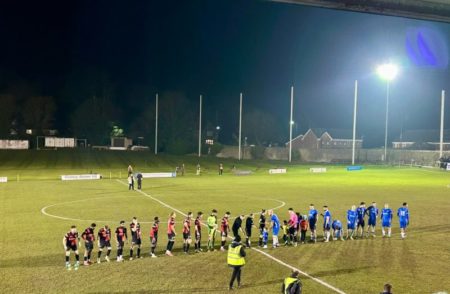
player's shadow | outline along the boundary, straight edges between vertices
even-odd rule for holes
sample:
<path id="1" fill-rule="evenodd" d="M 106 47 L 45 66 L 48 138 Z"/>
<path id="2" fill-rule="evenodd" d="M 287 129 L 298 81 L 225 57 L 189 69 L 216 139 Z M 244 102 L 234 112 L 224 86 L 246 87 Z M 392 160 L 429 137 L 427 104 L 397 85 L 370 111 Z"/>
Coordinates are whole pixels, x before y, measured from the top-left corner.
<path id="1" fill-rule="evenodd" d="M 364 270 L 366 269 L 373 268 L 373 266 L 362 266 L 364 267 L 346 268 L 333 270 L 325 271 L 320 271 L 313 273 L 311 273 L 311 276 L 316 277 L 336 276 L 341 275 L 349 274 Z M 303 278 L 306 279 L 308 278 Z"/>
<path id="2" fill-rule="evenodd" d="M 53 266 L 56 264 L 64 265 L 65 261 L 64 253 L 60 254 L 55 254 L 43 256 L 30 256 L 18 258 L 10 259 L 6 259 L 2 260 L 0 264 L 0 268 L 7 268 L 28 267 L 36 267 L 34 268 L 42 267 L 46 267 Z M 75 256 L 71 255 L 71 262 L 74 263 L 74 257 Z M 80 258 L 80 264 L 83 260 L 83 257 L 81 253 Z"/>
<path id="3" fill-rule="evenodd" d="M 228 292 L 227 283 L 228 285 L 228 279 L 225 283 L 225 286 L 218 287 L 190 288 L 163 289 L 143 290 L 132 291 L 122 292 L 124 291 L 116 292 L 107 291 L 105 292 L 92 292 L 95 293 L 123 293 L 130 294 L 147 293 L 152 294 L 161 293 L 165 294 L 174 293 L 210 293 L 217 292 L 221 293 L 224 292 Z M 261 286 L 274 285 L 281 286 L 283 279 L 276 279 L 278 280 L 264 281 L 266 282 L 253 283 L 250 285 L 245 284 L 239 289 L 249 289 L 256 288 Z"/>

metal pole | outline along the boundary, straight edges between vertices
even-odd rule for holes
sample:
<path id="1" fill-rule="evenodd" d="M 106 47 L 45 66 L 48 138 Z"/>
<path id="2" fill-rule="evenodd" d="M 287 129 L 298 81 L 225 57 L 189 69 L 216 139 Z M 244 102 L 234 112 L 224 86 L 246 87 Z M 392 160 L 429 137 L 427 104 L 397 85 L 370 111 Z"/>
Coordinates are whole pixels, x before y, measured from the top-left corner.
<path id="1" fill-rule="evenodd" d="M 292 158 L 292 134 L 293 116 L 293 102 L 294 88 L 295 87 L 291 86 L 291 90 L 290 113 L 290 117 L 289 128 L 290 126 L 289 133 L 290 131 L 289 138 L 289 162 L 291 162 Z"/>
<path id="2" fill-rule="evenodd" d="M 388 124 L 389 106 L 389 86 L 390 84 L 388 80 L 387 83 L 387 87 L 386 104 L 386 108 L 385 127 L 385 137 L 384 156 L 384 160 L 386 163 L 387 159 L 387 150 L 388 132 Z"/>
<path id="3" fill-rule="evenodd" d="M 359 81 L 355 80 L 354 93 L 354 106 L 353 125 L 353 135 L 352 154 L 352 165 L 356 164 L 355 163 L 355 157 L 356 139 L 356 128 L 357 110 L 358 91 L 358 82 Z"/>
<path id="4" fill-rule="evenodd" d="M 241 159 L 241 147 L 242 129 L 242 102 L 243 96 L 241 92 L 240 94 L 240 103 L 239 120 L 239 150 L 238 155 L 240 161 Z"/>
<path id="5" fill-rule="evenodd" d="M 156 109 L 155 124 L 155 156 L 158 152 L 158 110 L 158 94 L 156 94 L 155 109 Z"/>
<path id="6" fill-rule="evenodd" d="M 200 95 L 199 100 L 199 129 L 198 146 L 198 157 L 201 157 L 201 147 L 202 129 L 202 95 Z"/>
<path id="7" fill-rule="evenodd" d="M 440 133 L 440 158 L 444 157 L 443 156 L 443 150 L 444 124 L 444 118 L 445 100 L 445 90 L 442 90 L 441 95 L 441 114 Z"/>

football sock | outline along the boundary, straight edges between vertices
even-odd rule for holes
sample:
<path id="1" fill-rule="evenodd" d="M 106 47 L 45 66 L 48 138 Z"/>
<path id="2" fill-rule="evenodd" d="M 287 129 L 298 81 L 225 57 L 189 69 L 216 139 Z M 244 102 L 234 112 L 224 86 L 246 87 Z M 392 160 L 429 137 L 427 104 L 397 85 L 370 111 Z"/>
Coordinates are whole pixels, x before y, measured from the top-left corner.
<path id="1" fill-rule="evenodd" d="M 101 257 L 102 251 L 98 251 L 98 259 L 102 258 Z"/>
<path id="2" fill-rule="evenodd" d="M 227 241 L 221 241 L 221 247 L 224 247 L 226 242 Z"/>
<path id="3" fill-rule="evenodd" d="M 112 250 L 108 249 L 106 256 L 109 256 L 111 251 Z"/>
<path id="4" fill-rule="evenodd" d="M 186 252 L 190 251 L 189 250 L 190 245 L 188 243 L 186 246 Z"/>
<path id="5" fill-rule="evenodd" d="M 139 258 L 140 257 L 140 253 L 141 249 L 139 247 L 137 250 L 137 257 Z"/>
<path id="6" fill-rule="evenodd" d="M 77 254 L 75 255 L 76 261 L 79 261 L 79 255 Z"/>
<path id="7" fill-rule="evenodd" d="M 130 258 L 134 257 L 133 256 L 133 249 L 130 249 Z"/>
<path id="8" fill-rule="evenodd" d="M 69 256 L 66 256 L 65 259 L 66 263 L 69 262 Z"/>

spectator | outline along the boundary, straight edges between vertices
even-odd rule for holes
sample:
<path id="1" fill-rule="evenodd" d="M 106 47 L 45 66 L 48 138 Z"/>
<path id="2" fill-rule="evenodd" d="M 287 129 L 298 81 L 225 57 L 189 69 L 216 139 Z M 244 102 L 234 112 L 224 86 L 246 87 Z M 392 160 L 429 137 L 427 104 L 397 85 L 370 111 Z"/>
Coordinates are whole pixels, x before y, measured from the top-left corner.
<path id="1" fill-rule="evenodd" d="M 384 285 L 384 289 L 383 292 L 379 293 L 382 294 L 392 294 L 392 285 L 388 283 Z"/>
<path id="2" fill-rule="evenodd" d="M 298 271 L 293 271 L 290 277 L 285 278 L 282 285 L 281 292 L 281 293 L 286 294 L 301 294 L 302 292 L 302 284 L 299 278 L 298 279 L 299 273 Z"/>

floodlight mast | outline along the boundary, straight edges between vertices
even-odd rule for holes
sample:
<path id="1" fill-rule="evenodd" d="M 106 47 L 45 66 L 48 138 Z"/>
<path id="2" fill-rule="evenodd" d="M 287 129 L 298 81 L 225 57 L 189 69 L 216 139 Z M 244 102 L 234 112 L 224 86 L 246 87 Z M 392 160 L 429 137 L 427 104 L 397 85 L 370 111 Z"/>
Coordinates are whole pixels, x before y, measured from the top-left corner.
<path id="1" fill-rule="evenodd" d="M 388 121 L 389 109 L 389 104 L 390 86 L 390 82 L 394 80 L 396 77 L 398 73 L 398 68 L 395 64 L 389 63 L 381 65 L 377 68 L 377 73 L 381 79 L 385 80 L 386 82 L 386 103 L 385 126 L 385 133 L 384 156 L 384 160 L 386 163 L 387 159 L 387 151 L 388 131 L 388 125 L 389 119 Z"/>

